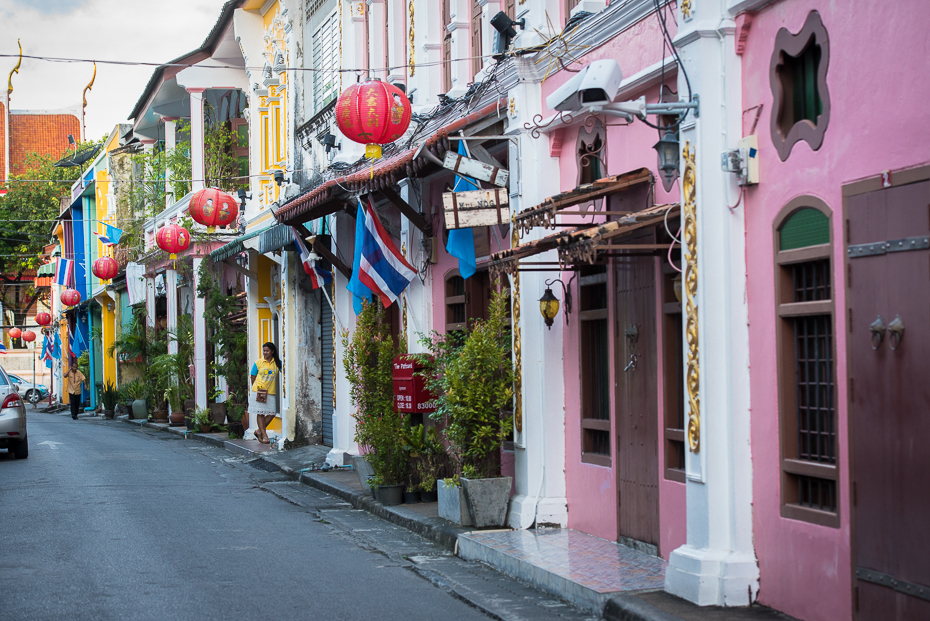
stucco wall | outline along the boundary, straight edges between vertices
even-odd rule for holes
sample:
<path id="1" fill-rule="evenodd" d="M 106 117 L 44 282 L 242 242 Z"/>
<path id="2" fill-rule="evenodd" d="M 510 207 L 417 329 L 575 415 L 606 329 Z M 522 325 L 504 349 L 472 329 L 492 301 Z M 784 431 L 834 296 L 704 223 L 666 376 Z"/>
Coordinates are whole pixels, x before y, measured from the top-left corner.
<path id="1" fill-rule="evenodd" d="M 576 310 L 563 330 L 564 339 L 566 492 L 569 510 L 568 527 L 611 540 L 618 538 L 618 505 L 615 467 L 606 467 L 581 462 L 579 334 Z M 666 193 L 657 175 L 657 155 L 652 147 L 659 137 L 657 131 L 639 122 L 624 126 L 620 120 L 606 117 L 602 121 L 614 126 L 607 126 L 606 174 L 619 174 L 643 167 L 650 168 L 657 179 L 655 190 L 655 203 L 679 202 L 678 184 L 672 186 L 672 193 Z M 677 547 L 685 543 L 685 485 L 664 478 L 664 416 L 661 332 L 661 302 L 657 300 L 658 355 L 656 408 L 658 417 L 659 509 L 660 529 L 659 552 L 665 559 Z M 657 19 L 652 15 L 617 35 L 614 39 L 586 55 L 582 64 L 605 58 L 613 58 L 618 61 L 624 76 L 629 77 L 660 61 L 660 34 Z M 576 188 L 579 177 L 577 158 L 579 128 L 568 128 L 549 138 L 540 137 L 539 148 L 550 150 L 550 141 L 561 141 L 560 174 L 560 192 Z M 542 90 L 543 100 L 573 75 L 563 72 L 547 79 Z M 648 102 L 658 101 L 659 89 L 658 85 L 629 95 L 630 100 L 645 95 Z M 611 427 L 612 463 L 616 465 L 616 416 L 612 414 Z M 670 63 L 665 84 L 676 89 L 676 75 Z M 608 307 L 612 318 L 615 292 L 611 283 L 608 288 Z M 580 299 L 576 278 L 572 292 L 575 300 Z M 614 391 L 611 391 L 610 410 L 615 413 Z M 614 361 L 611 355 L 609 374 L 614 377 Z M 611 340 L 615 340 L 613 321 L 609 325 Z M 574 273 L 564 273 L 563 280 L 567 283 Z M 674 24 L 669 22 L 670 32 L 674 36 Z M 558 320 L 565 321 L 565 314 L 561 312 Z M 658 275 L 661 263 L 657 261 L 656 271 Z"/>
<path id="2" fill-rule="evenodd" d="M 808 620 L 846 619 L 851 617 L 850 511 L 846 374 L 846 344 L 845 293 L 842 286 L 834 286 L 837 403 L 840 528 L 828 528 L 780 517 L 779 439 L 776 374 L 773 219 L 792 198 L 802 195 L 818 196 L 833 210 L 832 227 L 834 249 L 833 283 L 843 284 L 843 229 L 841 185 L 856 179 L 926 163 L 929 159 L 930 112 L 925 104 L 929 88 L 925 80 L 915 80 L 909 59 L 925 59 L 930 51 L 924 15 L 915 15 L 915 4 L 862 0 L 851 11 L 849 5 L 823 0 L 800 0 L 775 3 L 754 17 L 743 54 L 743 134 L 749 135 L 758 105 L 763 106 L 758 126 L 761 185 L 749 189 L 745 198 L 751 366 L 754 533 L 761 575 L 760 602 Z M 773 101 L 768 72 L 777 31 L 784 26 L 794 34 L 801 29 L 810 10 L 818 10 L 827 31 L 831 50 L 826 80 L 833 109 L 822 147 L 816 153 L 804 142 L 796 144 L 786 162 L 780 162 L 771 140 L 770 123 Z"/>

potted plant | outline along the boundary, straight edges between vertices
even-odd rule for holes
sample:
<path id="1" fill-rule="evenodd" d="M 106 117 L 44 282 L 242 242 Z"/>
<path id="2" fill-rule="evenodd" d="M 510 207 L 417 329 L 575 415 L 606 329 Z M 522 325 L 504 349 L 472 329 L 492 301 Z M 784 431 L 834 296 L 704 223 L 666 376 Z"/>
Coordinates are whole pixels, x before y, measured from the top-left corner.
<path id="1" fill-rule="evenodd" d="M 140 380 L 135 380 L 126 384 L 120 388 L 129 404 L 131 418 L 142 419 L 147 418 L 148 414 L 148 410 L 146 401 L 147 393 L 147 385 Z"/>
<path id="2" fill-rule="evenodd" d="M 103 413 L 107 419 L 114 419 L 114 411 L 118 402 L 118 393 L 112 381 L 106 381 L 101 392 L 101 399 L 103 406 Z"/>
<path id="3" fill-rule="evenodd" d="M 184 425 L 184 402 L 194 396 L 193 384 L 190 370 L 193 365 L 193 318 L 189 315 L 178 315 L 176 328 L 168 331 L 168 338 L 177 344 L 177 353 L 162 353 L 149 359 L 148 373 L 158 378 L 158 385 L 164 398 L 162 403 L 167 402 L 171 409 L 170 421 L 172 425 Z"/>
<path id="4" fill-rule="evenodd" d="M 476 527 L 502 526 L 506 518 L 513 478 L 501 476 L 501 449 L 512 427 L 513 369 L 510 352 L 511 342 L 507 312 L 509 300 L 504 292 L 498 291 L 492 296 L 488 320 L 480 320 L 456 342 L 452 336 L 433 333 L 432 337 L 420 339 L 432 352 L 433 357 L 421 355 L 427 385 L 437 397 L 437 415 L 447 422 L 444 431 L 451 455 L 456 463 L 471 520 Z M 440 506 L 442 502 L 443 486 L 440 486 Z"/>
<path id="5" fill-rule="evenodd" d="M 406 348 L 403 342 L 396 348 L 388 324 L 383 322 L 382 311 L 377 303 L 366 301 L 356 321 L 355 331 L 351 335 L 345 330 L 341 336 L 345 352 L 343 361 L 351 388 L 351 399 L 356 408 L 356 421 L 355 440 L 362 449 L 378 481 L 378 491 L 384 504 L 400 504 L 404 487 L 408 452 L 404 440 L 404 416 L 394 411 L 393 384 L 393 360 L 396 354 Z"/>
<path id="6" fill-rule="evenodd" d="M 441 477 L 448 459 L 436 429 L 431 427 L 427 431 L 424 436 L 423 448 L 420 452 L 416 463 L 416 467 L 421 502 L 437 502 L 436 482 Z"/>
<path id="7" fill-rule="evenodd" d="M 205 408 L 197 408 L 194 412 L 192 419 L 195 427 L 200 433 L 209 433 L 212 429 L 213 422 L 209 410 Z"/>

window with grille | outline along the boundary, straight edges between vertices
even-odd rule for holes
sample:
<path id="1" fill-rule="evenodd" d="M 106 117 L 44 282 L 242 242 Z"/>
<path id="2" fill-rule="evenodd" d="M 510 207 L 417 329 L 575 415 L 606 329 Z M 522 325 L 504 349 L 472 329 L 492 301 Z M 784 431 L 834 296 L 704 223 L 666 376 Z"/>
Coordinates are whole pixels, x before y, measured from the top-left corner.
<path id="1" fill-rule="evenodd" d="M 838 527 L 838 495 L 834 319 L 830 209 L 818 199 L 803 197 L 789 203 L 776 222 L 776 293 L 778 304 L 779 407 L 782 479 L 782 516 Z"/>
<path id="2" fill-rule="evenodd" d="M 580 338 L 579 342 L 582 444 L 582 462 L 611 466 L 610 419 L 610 393 L 607 273 L 605 266 L 591 266 L 583 269 L 579 274 L 579 312 Z"/>
<path id="3" fill-rule="evenodd" d="M 489 272 L 484 269 L 478 271 L 466 280 L 462 278 L 457 270 L 450 271 L 446 276 L 445 281 L 446 333 L 463 330 L 469 327 L 474 319 L 487 319 L 491 293 L 491 284 Z"/>
<path id="4" fill-rule="evenodd" d="M 313 73 L 313 114 L 318 113 L 331 102 L 338 97 L 339 85 L 339 34 L 338 11 L 334 10 L 323 20 L 313 35 L 312 48 Z"/>

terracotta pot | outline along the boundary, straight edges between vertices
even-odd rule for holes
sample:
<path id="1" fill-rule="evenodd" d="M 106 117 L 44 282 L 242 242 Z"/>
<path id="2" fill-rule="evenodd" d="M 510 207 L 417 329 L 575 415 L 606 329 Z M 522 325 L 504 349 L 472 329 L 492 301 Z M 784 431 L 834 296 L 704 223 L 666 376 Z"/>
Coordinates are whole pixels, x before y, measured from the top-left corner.
<path id="1" fill-rule="evenodd" d="M 169 419 L 167 410 L 155 410 L 152 414 L 153 420 L 157 422 L 168 422 Z"/>
<path id="2" fill-rule="evenodd" d="M 179 426 L 185 424 L 185 413 L 182 411 L 176 411 L 169 414 L 168 418 L 170 426 Z"/>
<path id="3" fill-rule="evenodd" d="M 212 429 L 212 424 L 205 424 L 203 425 L 199 425 L 198 431 L 201 433 L 210 433 Z"/>

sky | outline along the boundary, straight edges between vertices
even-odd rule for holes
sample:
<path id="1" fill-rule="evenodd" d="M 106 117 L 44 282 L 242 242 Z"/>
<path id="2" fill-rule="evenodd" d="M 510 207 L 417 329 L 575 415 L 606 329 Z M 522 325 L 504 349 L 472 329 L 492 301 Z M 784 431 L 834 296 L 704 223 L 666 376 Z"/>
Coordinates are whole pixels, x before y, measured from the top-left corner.
<path id="1" fill-rule="evenodd" d="M 17 37 L 21 40 L 24 55 L 164 63 L 200 47 L 219 17 L 224 0 L 47 0 L 0 0 L 0 55 L 18 55 Z M 11 110 L 81 108 L 83 90 L 93 76 L 93 65 L 89 63 L 65 63 L 23 59 L 19 73 L 12 76 L 13 88 L 10 105 Z M 86 139 L 105 137 L 117 123 L 125 122 L 155 69 L 149 66 L 126 66 L 98 64 L 95 82 L 87 97 L 85 116 Z M 6 88 L 7 77 L 17 62 L 15 57 L 0 57 L 0 88 Z"/>

